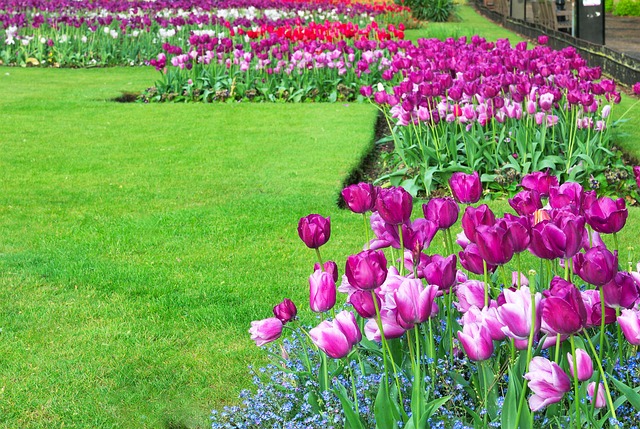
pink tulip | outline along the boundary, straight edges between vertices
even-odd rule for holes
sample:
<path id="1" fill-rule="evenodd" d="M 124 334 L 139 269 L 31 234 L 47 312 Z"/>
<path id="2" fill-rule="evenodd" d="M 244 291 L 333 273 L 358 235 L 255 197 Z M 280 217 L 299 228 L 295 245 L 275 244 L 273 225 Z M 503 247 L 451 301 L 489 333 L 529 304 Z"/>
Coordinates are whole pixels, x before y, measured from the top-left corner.
<path id="1" fill-rule="evenodd" d="M 571 390 L 571 383 L 569 378 L 565 372 L 554 362 L 550 361 L 544 357 L 536 356 L 530 361 L 529 370 L 523 377 L 529 381 L 528 387 L 535 393 L 529 399 L 529 405 L 531 410 L 535 412 L 551 404 L 559 402 L 562 398 L 564 394 Z"/>
<path id="2" fill-rule="evenodd" d="M 498 307 L 498 318 L 504 324 L 503 332 L 511 338 L 524 340 L 528 339 L 531 328 L 532 315 L 531 292 L 528 286 L 523 286 L 517 290 L 504 289 L 504 295 L 505 303 Z M 536 293 L 535 297 L 536 309 L 536 320 L 535 333 L 540 329 L 540 309 L 539 304 L 542 298 L 541 293 Z"/>
<path id="3" fill-rule="evenodd" d="M 358 326 L 352 313 L 344 311 L 337 315 L 333 321 L 326 320 L 322 322 L 317 326 L 309 331 L 309 335 L 314 344 L 330 357 L 336 359 L 345 357 L 361 339 L 361 334 Z"/>
<path id="4" fill-rule="evenodd" d="M 349 301 L 359 315 L 364 318 L 370 318 L 376 316 L 376 308 L 375 310 L 376 303 L 374 303 L 374 298 L 370 291 L 356 290 L 349 296 Z M 382 308 L 381 307 L 381 303 L 379 297 L 375 294 L 375 298 L 377 302 L 378 309 Z"/>
<path id="5" fill-rule="evenodd" d="M 494 349 L 493 341 L 489 331 L 486 326 L 476 323 L 472 323 L 470 324 L 465 324 L 462 331 L 457 332 L 457 337 L 470 360 L 477 361 L 482 361 L 490 358 L 493 353 Z"/>
<path id="6" fill-rule="evenodd" d="M 336 299 L 336 286 L 331 274 L 325 271 L 324 272 L 318 269 L 309 277 L 310 291 L 310 306 L 313 312 L 324 312 L 330 310 L 335 305 Z"/>
<path id="7" fill-rule="evenodd" d="M 623 309 L 620 316 L 617 319 L 619 325 L 626 339 L 632 344 L 636 346 L 640 345 L 640 312 L 637 310 L 627 309 Z"/>
<path id="8" fill-rule="evenodd" d="M 596 382 L 592 382 L 587 385 L 587 394 L 591 397 L 591 401 L 596 408 L 603 408 L 606 404 L 605 393 L 605 389 L 603 383 L 599 383 L 597 397 L 593 398 L 595 392 Z"/>
<path id="9" fill-rule="evenodd" d="M 579 381 L 585 381 L 591 378 L 594 372 L 593 368 L 593 364 L 591 359 L 587 352 L 582 349 L 578 348 L 576 351 L 576 361 L 578 370 L 577 373 L 577 377 Z M 567 357 L 571 376 L 574 376 L 573 354 L 567 352 Z"/>
<path id="10" fill-rule="evenodd" d="M 394 310 L 388 310 L 386 309 L 381 312 L 381 320 L 385 337 L 387 339 L 399 338 L 404 334 L 405 330 L 398 322 L 397 317 L 397 312 Z M 365 325 L 365 334 L 368 340 L 380 342 L 381 341 L 381 337 L 377 322 L 375 319 L 369 319 Z"/>
<path id="11" fill-rule="evenodd" d="M 280 337 L 283 329 L 283 323 L 277 318 L 273 317 L 257 321 L 252 321 L 249 331 L 251 335 L 251 339 L 255 341 L 257 346 L 261 346 L 274 341 Z"/>
<path id="12" fill-rule="evenodd" d="M 632 275 L 626 272 L 618 272 L 613 280 L 602 286 L 601 289 L 604 300 L 607 307 L 616 308 L 625 308 L 629 309 L 633 307 L 640 296 L 639 292 L 639 287 Z"/>
<path id="13" fill-rule="evenodd" d="M 446 258 L 440 255 L 436 254 L 431 257 L 431 261 L 423 269 L 422 273 L 424 277 L 429 284 L 438 286 L 440 290 L 447 291 L 455 284 L 457 272 L 456 266 L 457 262 L 457 259 L 455 255 L 450 255 Z"/>
<path id="14" fill-rule="evenodd" d="M 495 301 L 491 301 L 489 307 L 485 307 L 481 309 L 475 306 L 471 306 L 467 312 L 462 315 L 462 324 L 464 325 L 474 323 L 481 324 L 487 328 L 492 339 L 496 341 L 502 341 L 507 337 L 503 331 L 504 324 L 499 320 Z M 524 348 L 526 348 L 527 339 L 523 341 L 525 342 Z"/>
<path id="15" fill-rule="evenodd" d="M 465 313 L 473 306 L 480 308 L 484 308 L 485 292 L 485 287 L 484 282 L 473 280 L 469 280 L 456 286 L 455 292 L 459 302 L 454 304 L 460 312 Z"/>
<path id="16" fill-rule="evenodd" d="M 425 288 L 419 279 L 405 279 L 400 285 L 395 293 L 395 302 L 398 315 L 406 324 L 416 324 L 423 323 L 438 312 L 438 308 L 435 299 L 439 290 L 436 285 L 427 285 Z"/>

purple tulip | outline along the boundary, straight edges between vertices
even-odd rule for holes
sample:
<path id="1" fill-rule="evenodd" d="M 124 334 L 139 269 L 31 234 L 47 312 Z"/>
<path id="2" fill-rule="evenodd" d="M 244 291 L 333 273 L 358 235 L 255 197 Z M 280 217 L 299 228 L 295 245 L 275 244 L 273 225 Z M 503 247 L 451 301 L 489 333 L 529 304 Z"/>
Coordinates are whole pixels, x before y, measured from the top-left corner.
<path id="1" fill-rule="evenodd" d="M 405 248 L 412 251 L 416 255 L 422 252 L 423 249 L 428 248 L 438 230 L 437 225 L 430 220 L 422 218 L 418 218 L 409 225 L 405 224 L 402 225 L 403 244 Z"/>
<path id="2" fill-rule="evenodd" d="M 552 175 L 547 172 L 535 172 L 526 175 L 522 178 L 521 182 L 521 186 L 528 190 L 536 191 L 543 197 L 548 197 L 550 188 L 558 185 L 558 178 Z"/>
<path id="3" fill-rule="evenodd" d="M 499 306 L 497 311 L 499 320 L 504 324 L 503 332 L 511 338 L 523 340 L 527 340 L 531 330 L 532 314 L 531 293 L 529 287 L 523 286 L 519 289 L 515 290 L 505 289 L 503 292 L 504 303 Z M 542 298 L 541 293 L 536 293 L 535 297 L 536 309 L 536 325 L 533 332 L 537 332 L 540 328 L 540 317 L 539 304 Z"/>
<path id="4" fill-rule="evenodd" d="M 311 214 L 300 219 L 298 226 L 298 233 L 301 239 L 308 248 L 316 249 L 325 244 L 329 240 L 331 231 L 330 224 L 330 218 L 325 218 L 317 214 Z"/>
<path id="5" fill-rule="evenodd" d="M 483 225 L 492 226 L 497 222 L 494 214 L 486 204 L 482 204 L 476 208 L 471 206 L 467 207 L 462 217 L 462 224 L 463 230 L 466 236 L 472 243 L 476 243 L 476 230 L 479 225 Z"/>
<path id="6" fill-rule="evenodd" d="M 529 249 L 534 255 L 544 259 L 569 258 L 573 257 L 579 250 L 582 244 L 585 229 L 584 227 L 585 221 L 583 217 L 575 215 L 571 212 L 559 211 L 554 214 L 551 220 L 545 220 L 538 223 L 532 228 L 531 235 L 531 241 Z"/>
<path id="7" fill-rule="evenodd" d="M 564 394 L 571 390 L 571 383 L 567 374 L 554 362 L 540 356 L 536 356 L 530 361 L 529 370 L 523 377 L 529 381 L 528 387 L 535 393 L 529 399 L 529 405 L 531 410 L 535 412 L 551 404 L 559 402 L 562 398 Z"/>
<path id="8" fill-rule="evenodd" d="M 338 280 L 339 275 L 337 265 L 334 261 L 328 261 L 324 262 L 322 269 L 321 268 L 320 263 L 316 262 L 314 265 L 314 271 L 320 270 L 330 273 L 334 281 L 335 282 L 339 281 Z"/>
<path id="9" fill-rule="evenodd" d="M 462 204 L 473 204 L 479 201 L 482 195 L 482 186 L 478 172 L 474 172 L 473 174 L 467 174 L 460 172 L 455 172 L 449 180 L 449 185 L 455 200 Z"/>
<path id="10" fill-rule="evenodd" d="M 437 285 L 428 285 L 424 287 L 421 281 L 417 279 L 405 279 L 399 286 L 394 295 L 398 316 L 407 324 L 416 324 L 423 323 L 438 312 L 438 308 L 435 299 L 439 291 Z"/>
<path id="11" fill-rule="evenodd" d="M 633 307 L 640 296 L 640 291 L 637 283 L 633 276 L 627 272 L 618 272 L 612 280 L 601 287 L 601 291 L 604 298 L 604 301 L 607 307 L 616 308 L 624 308 L 629 309 Z"/>
<path id="12" fill-rule="evenodd" d="M 381 189 L 379 191 L 376 202 L 376 209 L 385 222 L 392 225 L 397 225 L 408 222 L 410 218 L 413 206 L 412 196 L 405 190 L 401 187 L 391 187 L 393 188 Z"/>
<path id="13" fill-rule="evenodd" d="M 476 240 L 480 256 L 489 264 L 494 265 L 503 265 L 507 263 L 512 259 L 514 252 L 511 235 L 509 231 L 497 224 L 492 226 L 481 225 L 477 227 L 476 234 Z"/>
<path id="14" fill-rule="evenodd" d="M 593 365 L 592 361 L 588 353 L 582 349 L 578 348 L 577 347 L 576 351 L 577 377 L 579 381 L 585 381 L 591 378 L 594 372 Z M 567 357 L 571 376 L 574 376 L 573 354 L 567 352 Z"/>
<path id="15" fill-rule="evenodd" d="M 602 233 L 615 233 L 621 230 L 625 225 L 628 214 L 624 198 L 620 198 L 616 200 L 606 197 L 601 197 L 585 208 L 585 214 L 587 223 L 596 231 Z"/>
<path id="16" fill-rule="evenodd" d="M 509 232 L 514 253 L 520 253 L 527 249 L 529 246 L 531 238 L 531 225 L 528 217 L 524 216 L 515 216 L 509 213 L 506 213 L 504 218 L 500 219 L 496 223 Z"/>
<path id="17" fill-rule="evenodd" d="M 601 322 L 601 311 L 600 290 L 589 289 L 580 293 L 581 295 L 587 311 L 587 319 L 586 326 L 587 328 L 597 326 L 599 327 Z M 605 324 L 610 324 L 616 321 L 616 317 L 615 310 L 605 306 Z"/>
<path id="18" fill-rule="evenodd" d="M 351 255 L 347 258 L 345 270 L 345 274 L 350 285 L 359 290 L 371 290 L 375 289 L 383 284 L 387 276 L 387 261 L 383 252 L 376 250 L 366 250 L 355 255 Z"/>
<path id="19" fill-rule="evenodd" d="M 336 302 L 336 286 L 331 274 L 325 271 L 317 270 L 309 277 L 310 291 L 310 308 L 315 312 L 324 312 L 332 308 Z"/>
<path id="20" fill-rule="evenodd" d="M 640 189 L 640 166 L 634 166 L 633 169 L 636 185 L 637 188 Z"/>
<path id="21" fill-rule="evenodd" d="M 549 190 L 549 203 L 552 208 L 563 209 L 573 207 L 573 211 L 579 210 L 582 206 L 584 195 L 584 190 L 581 185 L 575 182 L 566 182 L 559 186 L 551 186 Z"/>
<path id="22" fill-rule="evenodd" d="M 605 393 L 605 389 L 603 383 L 599 383 L 597 397 L 593 398 L 595 391 L 596 382 L 590 382 L 587 387 L 587 393 L 591 398 L 591 402 L 594 404 L 595 408 L 603 408 L 606 404 Z"/>
<path id="23" fill-rule="evenodd" d="M 516 212 L 519 216 L 527 216 L 532 214 L 543 207 L 540 193 L 535 190 L 523 190 L 518 193 L 512 198 L 508 200 L 509 204 Z"/>
<path id="24" fill-rule="evenodd" d="M 283 329 L 283 323 L 277 318 L 273 317 L 257 321 L 252 321 L 249 331 L 251 335 L 251 339 L 255 341 L 257 346 L 261 346 L 274 341 L 280 337 Z"/>
<path id="25" fill-rule="evenodd" d="M 480 309 L 484 307 L 485 303 L 484 300 L 485 286 L 484 282 L 473 280 L 469 280 L 456 286 L 455 292 L 459 302 L 454 304 L 461 313 L 465 313 L 473 306 L 474 306 Z"/>
<path id="26" fill-rule="evenodd" d="M 613 254 L 604 246 L 595 246 L 584 253 L 578 253 L 574 258 L 574 271 L 584 281 L 596 286 L 602 286 L 613 280 L 617 272 L 618 262 L 617 257 Z"/>
<path id="27" fill-rule="evenodd" d="M 477 361 L 482 361 L 490 358 L 494 350 L 494 345 L 489 331 L 487 327 L 478 323 L 473 323 L 469 324 L 465 324 L 462 331 L 457 331 L 457 337 L 470 360 Z"/>
<path id="28" fill-rule="evenodd" d="M 432 256 L 429 264 L 423 268 L 422 274 L 428 284 L 438 286 L 439 290 L 446 291 L 448 290 L 455 284 L 457 272 L 456 266 L 457 260 L 456 255 L 450 255 L 446 258 L 437 254 Z"/>
<path id="29" fill-rule="evenodd" d="M 359 315 L 364 318 L 370 318 L 376 316 L 376 308 L 373 299 L 374 299 L 370 291 L 356 290 L 351 294 L 349 296 L 349 301 Z M 375 293 L 375 298 L 377 302 L 378 309 L 382 308 L 381 307 L 381 303 L 379 297 Z"/>
<path id="30" fill-rule="evenodd" d="M 617 319 L 619 325 L 625 337 L 632 345 L 639 346 L 640 344 L 640 312 L 637 310 L 627 309 L 623 309 Z"/>
<path id="31" fill-rule="evenodd" d="M 569 335 L 580 332 L 586 326 L 587 320 L 587 312 L 580 291 L 571 283 L 559 277 L 554 277 L 551 282 L 550 288 L 542 309 L 542 318 L 546 324 L 553 333 Z"/>
<path id="32" fill-rule="evenodd" d="M 480 275 L 484 274 L 484 268 L 483 259 L 480 253 L 476 244 L 471 243 L 465 247 L 463 251 L 459 252 L 458 254 L 462 267 L 471 272 Z M 488 272 L 493 272 L 498 266 L 487 264 L 487 268 Z"/>
<path id="33" fill-rule="evenodd" d="M 337 315 L 333 321 L 326 320 L 322 322 L 317 326 L 309 331 L 309 335 L 314 344 L 330 357 L 336 359 L 342 358 L 348 355 L 354 345 L 360 341 L 361 335 L 359 328 L 352 313 L 344 311 Z"/>
<path id="34" fill-rule="evenodd" d="M 423 204 L 423 209 L 424 217 L 429 220 L 435 222 L 439 230 L 445 230 L 451 227 L 457 222 L 459 214 L 459 206 L 453 198 L 449 197 L 445 197 L 443 198 L 434 198 L 429 200 L 427 204 Z"/>
<path id="35" fill-rule="evenodd" d="M 371 184 L 365 183 L 359 183 L 357 184 L 351 185 L 343 189 L 341 194 L 345 203 L 353 213 L 364 213 L 373 210 L 375 206 L 378 188 Z"/>
<path id="36" fill-rule="evenodd" d="M 284 324 L 292 320 L 296 317 L 297 313 L 297 309 L 294 303 L 289 298 L 285 298 L 282 302 L 276 305 L 273 309 L 273 313 L 277 319 L 278 319 Z"/>

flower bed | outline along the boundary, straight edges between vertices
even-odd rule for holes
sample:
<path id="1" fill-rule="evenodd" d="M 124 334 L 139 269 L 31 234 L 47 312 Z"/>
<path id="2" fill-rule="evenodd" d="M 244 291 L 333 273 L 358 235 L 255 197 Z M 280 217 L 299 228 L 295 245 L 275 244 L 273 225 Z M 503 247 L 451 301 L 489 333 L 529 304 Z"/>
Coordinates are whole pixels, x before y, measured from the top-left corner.
<path id="1" fill-rule="evenodd" d="M 336 309 L 337 263 L 323 260 L 320 250 L 331 237 L 331 220 L 314 214 L 301 219 L 297 229 L 302 240 L 319 259 L 310 278 L 310 307 L 323 320 L 311 330 L 296 324 L 297 307 L 287 299 L 273 308 L 273 317 L 254 322 L 249 332 L 259 347 L 277 340 L 290 328 L 292 340 L 285 339 L 281 350 L 273 354 L 274 365 L 266 369 L 270 380 L 257 377 L 258 393 L 244 395 L 244 406 L 213 413 L 214 428 L 235 427 L 385 427 L 538 427 L 633 427 L 640 417 L 640 396 L 637 347 L 640 343 L 640 274 L 619 268 L 616 237 L 625 225 L 628 214 L 623 200 L 599 197 L 572 181 L 560 185 L 555 177 L 541 172 L 525 176 L 520 184 L 528 192 L 540 193 L 547 203 L 544 209 L 525 208 L 516 198 L 509 201 L 517 213 L 498 218 L 485 204 L 477 206 L 483 191 L 478 174 L 457 173 L 449 182 L 454 197 L 432 199 L 421 208 L 424 216 L 411 220 L 413 200 L 403 188 L 380 189 L 368 184 L 350 185 L 342 194 L 348 208 L 369 220 L 375 238 L 371 239 L 365 222 L 366 249 L 347 258 L 339 291 L 348 295 L 345 309 Z M 430 252 L 432 241 L 441 236 L 445 251 L 442 255 Z M 453 234 L 461 213 L 462 230 L 454 244 Z M 610 250 L 600 237 L 609 233 L 615 243 Z"/>

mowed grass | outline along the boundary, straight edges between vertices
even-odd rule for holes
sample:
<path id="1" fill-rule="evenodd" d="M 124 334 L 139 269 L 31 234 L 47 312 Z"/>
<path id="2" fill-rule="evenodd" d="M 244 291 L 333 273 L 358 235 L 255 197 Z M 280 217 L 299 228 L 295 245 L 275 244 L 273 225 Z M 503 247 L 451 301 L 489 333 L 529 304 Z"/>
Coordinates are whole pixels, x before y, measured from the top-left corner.
<path id="1" fill-rule="evenodd" d="M 238 391 L 251 385 L 247 364 L 261 365 L 266 359 L 246 334 L 251 320 L 269 317 L 272 306 L 284 297 L 293 298 L 309 321 L 307 277 L 315 256 L 297 239 L 296 226 L 299 217 L 314 212 L 332 216 L 333 234 L 322 255 L 343 267 L 345 256 L 361 248 L 361 218 L 336 208 L 335 203 L 342 181 L 371 142 L 376 112 L 370 105 L 344 104 L 235 104 L 229 105 L 171 104 L 158 105 L 120 104 L 109 101 L 124 91 L 138 92 L 153 82 L 157 73 L 150 69 L 52 70 L 0 68 L 0 261 L 0 427 L 13 428 L 188 428 L 207 427 L 210 409 L 237 402 Z M 473 13 L 472 9 L 461 9 L 465 23 L 430 25 L 409 37 L 438 37 L 480 33 L 491 39 L 513 36 Z M 622 264 L 640 259 L 640 249 L 632 249 L 640 229 L 640 211 L 633 208 L 620 243 Z M 640 153 L 637 105 L 619 134 L 619 143 L 632 153 Z M 497 213 L 511 210 L 504 200 L 489 203 Z M 627 97 L 614 114 L 621 115 L 634 101 Z M 439 34 L 422 33 L 430 28 Z"/>
<path id="2" fill-rule="evenodd" d="M 297 219 L 314 211 L 334 219 L 334 237 L 326 250 L 326 257 L 344 261 L 345 253 L 359 249 L 360 217 L 338 210 L 335 204 L 342 181 L 372 141 L 376 110 L 369 105 L 322 104 L 288 105 L 120 104 L 109 101 L 123 90 L 141 90 L 156 77 L 149 69 L 53 70 L 1 68 L 0 73 L 0 145 L 0 426 L 9 428 L 70 427 L 207 427 L 210 409 L 236 401 L 239 390 L 251 386 L 247 364 L 264 362 L 264 356 L 248 336 L 249 321 L 269 317 L 272 305 L 289 296 L 304 308 L 308 299 L 308 282 L 315 255 L 297 238 Z"/>

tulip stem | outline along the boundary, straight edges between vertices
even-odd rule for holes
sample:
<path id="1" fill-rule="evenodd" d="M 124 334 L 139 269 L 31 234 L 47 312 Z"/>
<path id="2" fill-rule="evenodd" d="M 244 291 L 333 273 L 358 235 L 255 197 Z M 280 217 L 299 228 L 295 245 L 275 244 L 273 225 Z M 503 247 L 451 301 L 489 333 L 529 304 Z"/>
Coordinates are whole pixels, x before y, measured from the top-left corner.
<path id="1" fill-rule="evenodd" d="M 365 234 L 366 239 L 365 248 L 368 250 L 370 247 L 369 230 L 369 226 L 367 221 L 367 217 L 366 213 L 362 213 L 363 217 Z"/>
<path id="2" fill-rule="evenodd" d="M 359 415 L 359 408 L 357 396 L 357 392 L 355 384 L 355 378 L 353 374 L 353 371 L 348 361 L 347 363 L 348 370 L 351 378 L 351 384 L 353 396 L 354 405 L 356 414 Z"/>
<path id="3" fill-rule="evenodd" d="M 607 403 L 611 413 L 612 417 L 617 420 L 615 409 L 611 396 L 605 372 L 602 366 L 602 361 L 600 357 L 597 353 L 589 335 L 585 334 L 585 337 L 590 347 L 592 352 L 596 358 L 596 362 L 598 366 L 599 372 L 596 378 L 594 392 L 592 401 L 595 407 L 595 399 L 597 398 L 599 386 L 599 378 L 601 374 L 603 382 L 605 388 L 605 392 L 607 397 Z"/>
<path id="4" fill-rule="evenodd" d="M 566 281 L 570 281 L 570 274 L 569 267 L 571 259 L 569 258 L 568 258 L 564 260 L 565 269 L 565 273 L 564 278 Z"/>
<path id="5" fill-rule="evenodd" d="M 626 364 L 625 359 L 621 345 L 623 344 L 621 329 L 619 324 L 617 324 L 617 337 L 619 365 L 624 367 Z M 616 310 L 616 319 L 617 321 L 620 316 L 620 308 L 616 306 L 615 312 Z"/>
<path id="6" fill-rule="evenodd" d="M 532 352 L 536 326 L 537 317 L 536 313 L 535 288 L 535 279 L 530 282 L 531 304 L 531 324 L 527 346 L 526 368 L 525 373 L 529 371 L 529 365 L 532 359 Z M 515 429 L 519 427 L 521 413 L 523 408 L 524 400 L 529 380 L 525 379 L 521 393 L 516 419 L 516 425 Z"/>
<path id="7" fill-rule="evenodd" d="M 484 307 L 487 308 L 489 307 L 489 279 L 487 262 L 483 259 L 484 280 L 484 290 L 485 294 L 484 299 Z"/>
<path id="8" fill-rule="evenodd" d="M 559 366 L 560 360 L 560 356 L 561 338 L 561 334 L 557 333 L 556 335 L 555 352 L 555 356 L 554 360 Z"/>
<path id="9" fill-rule="evenodd" d="M 570 343 L 572 352 L 573 368 L 574 394 L 574 400 L 576 416 L 577 423 L 576 428 L 582 428 L 581 422 L 580 407 L 579 395 L 578 378 L 578 373 L 577 356 L 574 338 L 574 335 L 570 335 Z"/>
<path id="10" fill-rule="evenodd" d="M 324 271 L 324 264 L 320 253 L 319 248 L 315 248 L 316 255 L 318 260 L 320 264 L 320 268 L 323 273 Z"/>
<path id="11" fill-rule="evenodd" d="M 404 246 L 402 228 L 402 224 L 398 224 L 397 228 L 398 228 L 399 239 L 400 243 L 400 270 L 399 274 L 404 277 Z"/>
<path id="12" fill-rule="evenodd" d="M 517 288 L 520 289 L 521 287 L 521 258 L 520 253 L 516 253 L 517 271 L 518 269 L 517 278 Z"/>
<path id="13" fill-rule="evenodd" d="M 615 231 L 612 235 L 613 235 L 614 243 L 614 247 L 616 258 L 617 259 L 619 245 L 618 241 L 617 234 Z"/>

